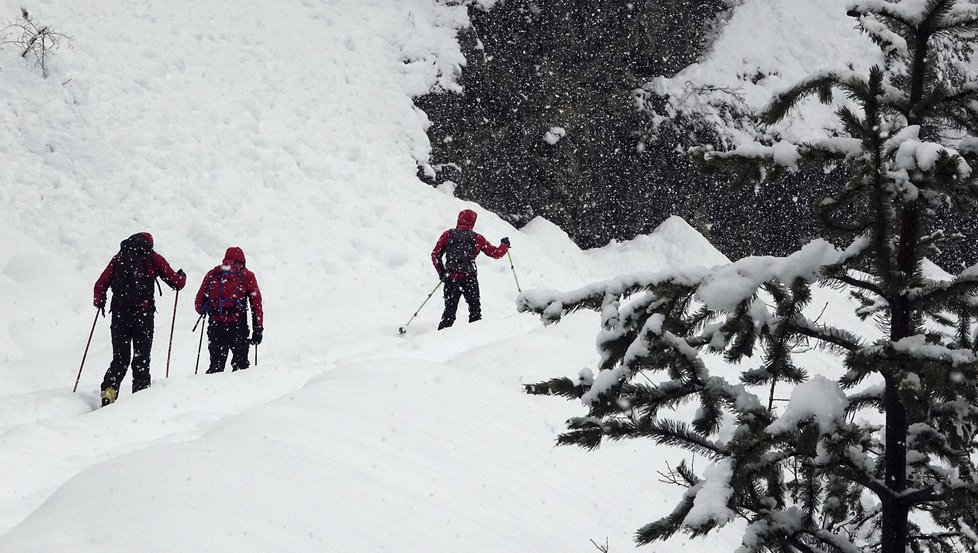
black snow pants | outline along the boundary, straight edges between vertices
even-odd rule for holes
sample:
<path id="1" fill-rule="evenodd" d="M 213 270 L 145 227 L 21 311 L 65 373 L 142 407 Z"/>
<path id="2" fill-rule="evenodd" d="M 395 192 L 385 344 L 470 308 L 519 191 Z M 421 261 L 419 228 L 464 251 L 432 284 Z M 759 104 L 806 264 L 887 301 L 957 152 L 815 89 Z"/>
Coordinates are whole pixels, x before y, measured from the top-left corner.
<path id="1" fill-rule="evenodd" d="M 232 372 L 249 368 L 249 361 L 248 357 L 250 345 L 249 330 L 245 317 L 240 317 L 237 322 L 228 324 L 213 322 L 209 323 L 207 333 L 208 337 L 209 367 L 206 373 L 210 374 L 224 371 L 229 351 L 232 356 Z"/>
<path id="2" fill-rule="evenodd" d="M 453 326 L 455 319 L 460 297 L 464 295 L 469 311 L 469 322 L 474 322 L 481 319 L 481 309 L 479 285 L 477 276 L 473 275 L 461 281 L 448 280 L 444 284 L 444 310 L 441 321 L 438 327 L 439 330 Z"/>
<path id="3" fill-rule="evenodd" d="M 102 392 L 111 387 L 118 390 L 127 373 L 131 359 L 132 371 L 132 389 L 134 393 L 146 388 L 151 385 L 150 366 L 150 358 L 153 339 L 155 310 L 145 310 L 138 308 L 112 308 L 111 335 L 113 350 L 113 358 L 105 375 L 101 387 Z"/>

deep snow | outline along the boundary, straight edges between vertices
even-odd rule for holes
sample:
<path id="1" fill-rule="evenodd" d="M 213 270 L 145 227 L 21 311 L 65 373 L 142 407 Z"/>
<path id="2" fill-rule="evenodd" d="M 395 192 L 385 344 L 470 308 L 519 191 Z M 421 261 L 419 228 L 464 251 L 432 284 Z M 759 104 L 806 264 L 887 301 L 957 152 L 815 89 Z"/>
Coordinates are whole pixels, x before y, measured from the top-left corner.
<path id="1" fill-rule="evenodd" d="M 672 218 L 649 236 L 583 253 L 558 228 L 540 219 L 518 232 L 496 217 L 416 180 L 416 160 L 426 156 L 425 118 L 409 99 L 435 85 L 452 89 L 450 77 L 462 60 L 453 32 L 465 22 L 464 10 L 432 0 L 294 0 L 78 2 L 39 0 L 31 13 L 73 37 L 73 47 L 57 52 L 50 79 L 43 79 L 9 51 L 0 52 L 0 299 L 0 552 L 5 552 L 530 551 L 589 551 L 607 538 L 613 551 L 631 549 L 634 529 L 670 511 L 681 491 L 658 481 L 658 471 L 684 454 L 643 443 L 611 444 L 594 453 L 551 446 L 564 421 L 582 408 L 561 400 L 525 396 L 520 384 L 577 372 L 595 361 L 596 314 L 578 314 L 551 328 L 515 311 L 516 288 L 507 261 L 480 260 L 485 321 L 435 333 L 441 298 L 434 298 L 402 338 L 395 333 L 437 283 L 428 256 L 435 239 L 466 206 L 481 213 L 476 228 L 494 243 L 508 234 L 522 286 L 570 289 L 623 273 L 726 261 L 682 220 Z M 152 388 L 93 413 L 99 383 L 110 357 L 107 320 L 99 320 L 78 395 L 70 392 L 92 320 L 91 286 L 124 237 L 143 229 L 154 233 L 158 250 L 190 278 L 180 297 L 170 379 L 163 378 L 173 293 L 158 300 Z M 193 376 L 197 344 L 191 298 L 204 274 L 231 244 L 244 248 L 265 296 L 266 331 L 258 366 L 244 373 Z M 674 540 L 668 550 L 713 551 L 739 542 L 735 531 L 698 541 Z M 835 364 L 815 351 L 807 359 L 830 377 Z M 15 17 L 20 4 L 2 0 L 0 17 Z M 839 301 L 822 291 L 816 304 Z"/>

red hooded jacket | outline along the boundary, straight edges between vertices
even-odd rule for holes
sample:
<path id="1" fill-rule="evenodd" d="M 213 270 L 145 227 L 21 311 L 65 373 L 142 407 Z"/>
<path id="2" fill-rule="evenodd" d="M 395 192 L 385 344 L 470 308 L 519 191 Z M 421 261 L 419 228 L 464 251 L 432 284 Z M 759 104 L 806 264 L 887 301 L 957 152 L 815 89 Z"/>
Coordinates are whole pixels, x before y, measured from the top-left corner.
<path id="1" fill-rule="evenodd" d="M 147 232 L 142 232 L 131 236 L 120 244 L 122 248 L 133 245 L 148 252 L 150 262 L 146 268 L 145 278 L 154 279 L 159 276 L 171 287 L 180 290 L 185 286 L 186 277 L 174 271 L 166 260 L 159 254 L 152 250 L 153 246 L 153 236 Z M 117 261 L 118 253 L 110 261 L 97 280 L 94 286 L 94 299 L 93 304 L 97 307 L 104 305 L 107 291 L 110 288 Z M 145 311 L 156 309 L 153 300 L 150 298 L 141 302 L 137 307 Z"/>
<path id="2" fill-rule="evenodd" d="M 263 328 L 263 314 L 261 293 L 254 273 L 245 268 L 246 259 L 242 249 L 237 247 L 228 247 L 222 264 L 209 271 L 203 280 L 195 299 L 195 307 L 198 314 L 208 313 L 211 322 L 226 324 L 236 323 L 247 311 L 247 305 L 250 303 L 256 328 Z"/>
<path id="3" fill-rule="evenodd" d="M 509 248 L 503 243 L 499 247 L 491 245 L 481 234 L 475 233 L 475 245 L 471 254 L 473 261 L 481 251 L 493 259 L 498 259 L 507 254 Z M 445 270 L 442 260 L 450 235 L 451 230 L 446 230 L 441 235 L 431 253 L 432 263 L 440 277 Z M 458 216 L 456 228 L 460 230 L 473 230 L 477 217 L 477 212 L 467 209 L 460 212 Z M 452 272 L 449 277 L 456 282 L 470 277 L 472 273 Z"/>

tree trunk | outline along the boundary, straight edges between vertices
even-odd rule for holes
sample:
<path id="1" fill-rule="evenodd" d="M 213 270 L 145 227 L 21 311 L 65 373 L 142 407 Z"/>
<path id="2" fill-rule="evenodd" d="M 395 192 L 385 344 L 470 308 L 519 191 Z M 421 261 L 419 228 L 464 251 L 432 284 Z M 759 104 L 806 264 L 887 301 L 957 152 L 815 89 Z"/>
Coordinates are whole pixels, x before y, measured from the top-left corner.
<path id="1" fill-rule="evenodd" d="M 886 443 L 885 480 L 888 489 L 897 494 L 906 489 L 906 446 L 907 426 L 906 409 L 900 400 L 898 390 L 899 380 L 890 374 L 885 377 L 885 398 L 886 420 L 885 443 Z M 881 553 L 905 553 L 905 547 L 907 542 L 909 510 L 900 500 L 894 497 L 883 497 L 882 502 L 882 532 Z"/>
<path id="2" fill-rule="evenodd" d="M 907 544 L 909 509 L 898 497 L 907 489 L 907 476 L 906 472 L 908 423 L 906 408 L 900 397 L 899 388 L 904 367 L 895 363 L 884 375 L 885 385 L 885 485 L 895 496 L 881 498 L 883 503 L 881 553 L 904 553 Z M 902 275 L 898 280 L 902 289 L 895 292 L 891 299 L 891 314 L 890 341 L 895 342 L 915 334 L 916 330 L 914 308 L 905 289 L 913 283 L 912 276 L 916 270 L 919 256 L 920 218 L 920 207 L 915 203 L 908 203 L 905 207 L 900 222 L 896 269 Z"/>

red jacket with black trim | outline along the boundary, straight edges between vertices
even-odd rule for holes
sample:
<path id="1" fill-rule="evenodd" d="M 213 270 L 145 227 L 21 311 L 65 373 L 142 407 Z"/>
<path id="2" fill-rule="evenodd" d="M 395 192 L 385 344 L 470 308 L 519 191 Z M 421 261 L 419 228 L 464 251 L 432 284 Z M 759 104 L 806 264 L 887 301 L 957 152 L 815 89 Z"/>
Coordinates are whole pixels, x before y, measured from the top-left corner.
<path id="1" fill-rule="evenodd" d="M 262 298 L 255 274 L 245 267 L 246 260 L 242 248 L 232 247 L 227 249 L 223 263 L 209 271 L 203 280 L 195 299 L 195 307 L 198 314 L 207 313 L 211 322 L 225 324 L 235 324 L 247 311 L 247 305 L 250 304 L 253 314 L 253 323 L 258 328 L 263 328 L 263 317 Z"/>
<path id="2" fill-rule="evenodd" d="M 507 254 L 509 248 L 504 244 L 493 247 L 481 234 L 475 233 L 475 245 L 471 255 L 473 260 L 481 252 L 496 260 Z M 445 270 L 442 258 L 449 240 L 450 230 L 446 230 L 441 235 L 431 253 L 431 259 L 437 273 L 441 276 Z M 467 209 L 460 212 L 457 219 L 456 229 L 463 230 L 473 230 L 477 217 L 477 213 Z M 470 277 L 469 273 L 454 272 L 449 275 L 452 281 L 460 281 Z"/>
<path id="3" fill-rule="evenodd" d="M 154 279 L 158 276 L 172 288 L 182 290 L 186 283 L 186 277 L 174 271 L 165 258 L 152 250 L 149 255 L 151 262 L 149 269 L 149 277 Z M 110 287 L 115 268 L 117 256 L 113 256 L 97 280 L 94 286 L 94 293 L 93 304 L 97 307 L 104 305 L 107 291 Z M 151 300 L 145 300 L 139 307 L 143 310 L 150 310 L 156 308 Z M 152 236 L 149 232 L 139 233 L 152 249 L 153 243 Z M 135 234 L 130 240 L 137 236 Z"/>

